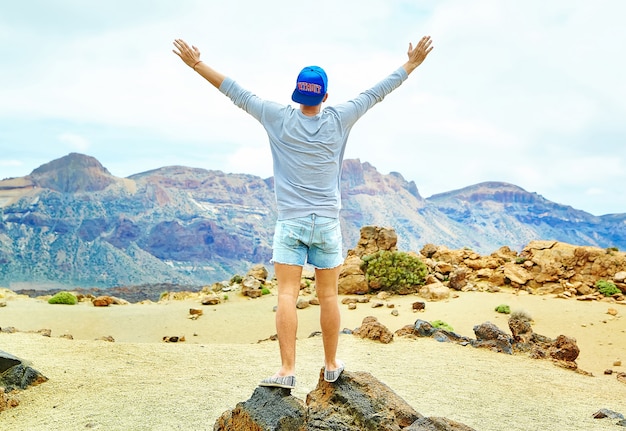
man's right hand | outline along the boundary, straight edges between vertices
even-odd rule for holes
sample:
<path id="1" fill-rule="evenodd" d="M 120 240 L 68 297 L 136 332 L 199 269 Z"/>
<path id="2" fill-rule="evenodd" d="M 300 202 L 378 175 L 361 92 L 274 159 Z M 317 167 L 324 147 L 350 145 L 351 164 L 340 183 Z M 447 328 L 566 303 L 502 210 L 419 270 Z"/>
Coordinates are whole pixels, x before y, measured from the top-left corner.
<path id="1" fill-rule="evenodd" d="M 409 48 L 407 52 L 408 60 L 403 66 L 408 74 L 409 74 L 423 62 L 427 56 L 432 50 L 434 46 L 431 46 L 432 41 L 430 36 L 423 36 L 415 48 L 414 49 L 412 43 L 409 43 Z"/>

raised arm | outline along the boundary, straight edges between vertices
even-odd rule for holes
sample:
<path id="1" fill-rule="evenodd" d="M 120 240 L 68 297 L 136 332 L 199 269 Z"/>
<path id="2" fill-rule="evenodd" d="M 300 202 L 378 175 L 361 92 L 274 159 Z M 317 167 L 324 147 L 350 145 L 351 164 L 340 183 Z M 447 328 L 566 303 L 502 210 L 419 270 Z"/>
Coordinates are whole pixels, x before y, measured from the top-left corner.
<path id="1" fill-rule="evenodd" d="M 172 51 L 180 57 L 182 61 L 197 72 L 214 86 L 219 89 L 225 78 L 224 75 L 216 71 L 202 61 L 200 59 L 200 52 L 198 48 L 194 46 L 189 46 L 183 39 L 175 39 L 173 43 L 176 48 Z"/>
<path id="2" fill-rule="evenodd" d="M 424 36 L 419 42 L 414 49 L 412 43 L 409 43 L 409 48 L 407 52 L 408 60 L 403 66 L 408 75 L 409 74 L 418 67 L 432 50 L 433 48 L 431 45 L 432 42 L 430 36 Z"/>

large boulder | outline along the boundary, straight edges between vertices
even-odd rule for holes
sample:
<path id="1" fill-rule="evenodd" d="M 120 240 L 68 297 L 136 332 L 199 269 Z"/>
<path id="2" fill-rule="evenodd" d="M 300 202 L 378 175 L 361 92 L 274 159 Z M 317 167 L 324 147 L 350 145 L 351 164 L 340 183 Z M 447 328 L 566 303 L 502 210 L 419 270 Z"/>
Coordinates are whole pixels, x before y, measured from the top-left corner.
<path id="1" fill-rule="evenodd" d="M 306 396 L 306 403 L 292 396 L 289 390 L 277 388 L 256 388 L 250 399 L 240 403 L 231 411 L 225 411 L 215 423 L 213 431 L 361 431 L 365 430 L 388 431 L 410 430 L 415 431 L 473 431 L 472 428 L 445 418 L 426 418 L 417 412 L 390 388 L 368 373 L 344 371 L 335 383 L 324 382 L 322 368 L 317 387 Z"/>

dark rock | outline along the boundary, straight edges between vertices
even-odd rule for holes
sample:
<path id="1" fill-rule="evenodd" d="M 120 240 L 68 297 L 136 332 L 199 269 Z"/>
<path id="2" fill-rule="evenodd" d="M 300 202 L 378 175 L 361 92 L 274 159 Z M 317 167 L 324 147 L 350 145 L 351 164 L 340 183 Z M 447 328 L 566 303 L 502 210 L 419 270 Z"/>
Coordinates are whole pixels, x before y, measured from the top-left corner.
<path id="1" fill-rule="evenodd" d="M 7 392 L 16 389 L 25 389 L 29 386 L 33 385 L 37 385 L 48 380 L 46 377 L 36 370 L 24 364 L 22 360 L 4 351 L 0 351 L 0 387 L 4 387 Z"/>
<path id="2" fill-rule="evenodd" d="M 323 371 L 321 370 L 317 388 L 307 395 L 308 417 L 307 430 L 339 430 L 343 431 L 360 430 L 400 430 L 410 425 L 422 416 L 409 405 L 386 385 L 374 378 L 371 374 L 363 372 L 350 372 L 344 371 L 337 382 L 331 384 L 323 381 Z"/>
<path id="3" fill-rule="evenodd" d="M 322 368 L 317 387 L 306 396 L 306 403 L 290 395 L 289 389 L 271 388 L 256 388 L 249 400 L 240 403 L 231 411 L 225 411 L 215 423 L 213 431 L 399 431 L 403 430 L 422 431 L 474 431 L 470 428 L 446 418 L 426 418 L 417 412 L 391 389 L 368 373 L 344 371 L 335 383 L 324 382 Z"/>
<path id="4" fill-rule="evenodd" d="M 419 319 L 415 321 L 414 327 L 415 335 L 423 337 L 429 337 L 433 335 L 437 330 L 437 328 L 434 328 L 429 322 Z"/>
<path id="5" fill-rule="evenodd" d="M 574 338 L 568 337 L 564 335 L 559 335 L 552 346 L 550 350 L 550 356 L 554 359 L 562 361 L 571 362 L 575 362 L 578 356 L 580 351 L 578 347 Z"/>
<path id="6" fill-rule="evenodd" d="M 477 338 L 472 344 L 474 347 L 487 348 L 509 354 L 513 354 L 513 338 L 504 332 L 491 322 L 486 322 L 482 324 L 474 326 L 473 330 Z"/>
<path id="7" fill-rule="evenodd" d="M 289 431 L 305 430 L 306 412 L 306 407 L 301 400 L 290 395 L 289 389 L 257 387 L 249 400 L 237 404 L 234 410 L 224 412 L 217 420 L 214 426 L 214 431 Z"/>
<path id="8" fill-rule="evenodd" d="M 415 311 L 424 311 L 426 307 L 426 306 L 425 302 L 419 301 L 412 303 L 412 309 Z"/>
<path id="9" fill-rule="evenodd" d="M 450 273 L 449 278 L 449 288 L 459 291 L 466 287 L 468 282 L 467 280 L 468 272 L 466 268 L 459 268 Z"/>

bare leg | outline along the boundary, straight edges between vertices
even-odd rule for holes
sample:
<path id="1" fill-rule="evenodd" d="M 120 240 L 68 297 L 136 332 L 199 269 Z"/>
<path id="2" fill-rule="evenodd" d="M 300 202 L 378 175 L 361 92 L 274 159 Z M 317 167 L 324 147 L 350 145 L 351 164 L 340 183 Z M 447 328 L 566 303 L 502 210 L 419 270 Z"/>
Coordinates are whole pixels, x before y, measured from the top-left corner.
<path id="1" fill-rule="evenodd" d="M 325 369 L 331 371 L 338 369 L 340 365 L 337 362 L 336 354 L 337 350 L 340 327 L 340 311 L 338 301 L 338 278 L 341 270 L 341 266 L 330 269 L 316 269 L 316 285 L 317 295 L 320 302 L 320 321 L 324 350 Z"/>
<path id="2" fill-rule="evenodd" d="M 302 270 L 302 266 L 275 263 L 274 266 L 278 284 L 278 305 L 276 315 L 276 327 L 279 343 L 282 367 L 274 376 L 286 376 L 295 375 L 296 343 L 297 325 L 298 327 L 296 304 L 298 298 L 300 287 Z"/>

